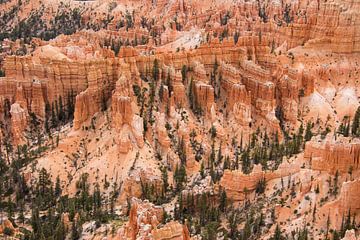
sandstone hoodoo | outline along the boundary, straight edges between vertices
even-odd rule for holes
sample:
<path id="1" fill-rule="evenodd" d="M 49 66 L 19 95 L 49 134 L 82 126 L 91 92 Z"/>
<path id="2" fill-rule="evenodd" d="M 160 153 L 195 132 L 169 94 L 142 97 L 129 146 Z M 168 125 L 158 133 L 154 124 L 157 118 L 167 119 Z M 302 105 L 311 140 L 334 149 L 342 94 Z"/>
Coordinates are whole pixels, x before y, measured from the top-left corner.
<path id="1" fill-rule="evenodd" d="M 288 239 L 358 239 L 360 234 L 360 82 L 360 0 L 254 0 L 214 1 L 198 0 L 148 1 L 113 0 L 73 1 L 0 0 L 0 213 L 3 218 L 0 222 L 0 239 L 82 239 L 143 240 Z"/>

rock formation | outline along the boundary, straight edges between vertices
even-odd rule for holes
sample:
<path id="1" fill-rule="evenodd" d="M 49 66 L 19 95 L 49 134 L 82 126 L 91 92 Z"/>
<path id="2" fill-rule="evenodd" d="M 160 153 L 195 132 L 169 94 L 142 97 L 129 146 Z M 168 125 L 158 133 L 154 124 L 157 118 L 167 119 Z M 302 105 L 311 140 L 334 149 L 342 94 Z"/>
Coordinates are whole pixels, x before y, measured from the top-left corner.
<path id="1" fill-rule="evenodd" d="M 186 226 L 184 226 L 177 222 L 169 222 L 159 229 L 155 229 L 152 231 L 152 235 L 154 240 L 163 240 L 167 239 L 174 240 L 190 240 L 190 238 L 188 230 Z"/>
<path id="2" fill-rule="evenodd" d="M 236 201 L 243 201 L 247 194 L 248 194 L 255 190 L 256 187 L 260 180 L 270 181 L 270 180 L 282 178 L 293 174 L 300 171 L 300 167 L 299 164 L 294 164 L 283 163 L 277 170 L 273 171 L 263 171 L 260 165 L 255 165 L 254 168 L 250 174 L 245 174 L 238 170 L 233 171 L 225 170 L 220 182 L 220 186 L 226 191 L 228 197 Z"/>
<path id="3" fill-rule="evenodd" d="M 24 142 L 24 130 L 26 129 L 27 125 L 27 113 L 25 109 L 21 108 L 20 104 L 16 103 L 15 103 L 11 105 L 10 113 L 11 115 L 11 131 L 13 138 L 15 144 L 20 144 Z"/>
<path id="4" fill-rule="evenodd" d="M 0 160 L 9 170 L 1 165 L 0 179 L 10 201 L 16 198 L 16 204 L 24 201 L 26 212 L 35 191 L 31 185 L 40 182 L 40 169 L 46 169 L 53 184 L 59 175 L 63 192 L 69 199 L 78 197 L 80 191 L 78 182 L 85 173 L 88 177 L 90 193 L 99 184 L 103 212 L 111 200 L 117 210 L 116 219 L 93 229 L 99 223 L 84 223 L 88 239 L 140 239 L 173 240 L 200 238 L 215 229 L 223 239 L 232 230 L 235 238 L 245 233 L 250 224 L 249 238 L 270 239 L 277 224 L 285 237 L 304 229 L 308 238 L 323 239 L 332 237 L 341 226 L 341 220 L 345 213 L 359 214 L 360 142 L 356 132 L 342 133 L 341 128 L 355 126 L 360 94 L 360 0 L 282 0 L 241 0 L 105 1 L 28 1 L 2 0 L 0 4 Z M 191 209 L 184 204 L 191 196 L 200 197 L 212 218 L 207 222 L 203 207 Z M 58 217 L 68 227 L 73 227 L 81 214 L 79 210 L 74 221 L 67 212 Z M 129 220 L 119 227 L 117 220 L 126 218 L 126 205 L 130 203 Z M 28 140 L 35 121 L 37 142 Z M 16 152 L 16 145 L 27 144 L 28 153 Z M 347 231 L 343 239 L 356 239 L 357 231 Z M 236 212 L 237 226 L 230 226 L 231 214 Z M 253 194 L 260 184 L 264 184 L 262 193 Z M 192 219 L 184 225 L 180 222 L 190 215 Z M 251 170 L 248 175 L 243 167 L 247 164 Z M 41 212 L 42 224 L 48 219 Z M 250 214 L 254 221 L 247 225 Z M 108 226 L 114 227 L 110 237 Z M 30 185 L 27 192 L 22 184 Z M 163 219 L 168 214 L 172 220 Z"/>
<path id="5" fill-rule="evenodd" d="M 322 141 L 315 139 L 307 143 L 305 147 L 304 158 L 308 160 L 314 170 L 327 171 L 333 174 L 337 171 L 344 173 L 348 172 L 351 167 L 354 170 L 359 169 L 360 155 L 360 142 L 356 139 L 353 140 L 349 138 L 340 138 L 336 140 L 332 139 L 327 139 Z"/>

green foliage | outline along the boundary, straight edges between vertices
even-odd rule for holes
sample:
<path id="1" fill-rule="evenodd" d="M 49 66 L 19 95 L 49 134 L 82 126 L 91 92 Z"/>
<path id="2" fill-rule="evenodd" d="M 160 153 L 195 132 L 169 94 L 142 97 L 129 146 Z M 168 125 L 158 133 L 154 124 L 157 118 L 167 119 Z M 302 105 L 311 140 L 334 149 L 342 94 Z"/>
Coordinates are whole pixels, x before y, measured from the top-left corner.
<path id="1" fill-rule="evenodd" d="M 293 21 L 294 18 L 291 16 L 290 15 L 291 10 L 291 6 L 290 4 L 286 4 L 283 14 L 283 18 L 286 23 L 289 24 Z"/>
<path id="2" fill-rule="evenodd" d="M 227 205 L 227 198 L 226 191 L 224 189 L 220 189 L 220 193 L 219 208 L 222 212 L 225 212 Z"/>
<path id="3" fill-rule="evenodd" d="M 174 174 L 174 180 L 176 188 L 176 192 L 178 192 L 182 190 L 186 182 L 186 169 L 184 164 L 181 164 L 180 167 L 177 164 Z"/>
<path id="4" fill-rule="evenodd" d="M 360 135 L 360 107 L 358 107 L 355 113 L 353 121 L 351 128 L 351 132 L 354 137 L 359 137 Z"/>
<path id="5" fill-rule="evenodd" d="M 58 175 L 56 179 L 55 190 L 55 196 L 58 197 L 60 196 L 62 192 L 60 180 L 59 176 Z"/>
<path id="6" fill-rule="evenodd" d="M 217 131 L 215 126 L 213 125 L 212 125 L 209 131 L 210 133 L 211 138 L 214 139 L 215 139 L 217 135 Z"/>
<path id="7" fill-rule="evenodd" d="M 187 78 L 187 75 L 188 69 L 186 65 L 183 65 L 181 71 L 182 79 L 182 81 L 184 84 Z"/>
<path id="8" fill-rule="evenodd" d="M 221 16 L 223 15 L 220 15 L 220 22 L 222 26 L 225 25 L 227 25 L 229 19 L 231 18 L 230 13 L 228 10 L 225 15 Z"/>
<path id="9" fill-rule="evenodd" d="M 238 31 L 236 31 L 233 37 L 234 43 L 235 44 L 237 44 L 240 34 Z"/>
<path id="10" fill-rule="evenodd" d="M 125 14 L 126 22 L 126 30 L 128 31 L 129 28 L 133 28 L 134 26 L 134 21 L 133 17 L 129 12 L 127 9 Z"/>
<path id="11" fill-rule="evenodd" d="M 260 7 L 259 8 L 259 16 L 262 20 L 265 24 L 268 20 L 268 16 L 265 10 L 265 8 L 266 7 L 262 6 Z"/>
<path id="12" fill-rule="evenodd" d="M 266 186 L 266 182 L 265 178 L 260 179 L 257 183 L 256 188 L 256 190 L 255 188 L 256 193 L 261 194 L 265 192 Z"/>
<path id="13" fill-rule="evenodd" d="M 338 133 L 343 135 L 344 137 L 348 137 L 350 133 L 350 118 L 348 116 L 344 116 L 343 120 L 338 129 Z"/>
<path id="14" fill-rule="evenodd" d="M 163 188 L 164 193 L 165 193 L 169 190 L 168 187 L 169 189 L 168 176 L 168 172 L 166 167 L 163 167 L 160 169 L 162 174 Z"/>
<path id="15" fill-rule="evenodd" d="M 308 122 L 306 126 L 305 135 L 305 141 L 310 141 L 313 135 L 312 131 L 310 130 L 312 130 L 312 126 L 313 126 L 311 122 Z"/>
<path id="16" fill-rule="evenodd" d="M 159 61 L 156 59 L 155 58 L 153 65 L 152 76 L 156 83 L 158 81 L 159 77 L 160 70 L 159 69 Z"/>
<path id="17" fill-rule="evenodd" d="M 189 220 L 190 226 L 193 222 L 195 226 L 197 222 L 201 226 L 205 226 L 211 222 L 215 222 L 220 223 L 220 210 L 217 203 L 213 202 L 210 193 L 204 193 L 196 195 L 195 196 L 191 194 L 184 196 L 180 193 L 177 199 L 177 203 L 174 210 L 174 216 L 175 220 L 185 221 L 183 220 Z M 206 229 L 201 230 L 202 235 L 206 233 Z M 200 229 L 197 229 L 197 233 L 200 233 Z"/>
<path id="18" fill-rule="evenodd" d="M 273 236 L 269 239 L 274 240 L 285 240 L 285 237 L 282 235 L 281 230 L 279 225 L 277 225 Z"/>
<path id="19" fill-rule="evenodd" d="M 9 228 L 10 227 L 6 227 L 3 229 L 3 233 L 8 236 L 12 236 L 14 233 L 13 229 Z"/>

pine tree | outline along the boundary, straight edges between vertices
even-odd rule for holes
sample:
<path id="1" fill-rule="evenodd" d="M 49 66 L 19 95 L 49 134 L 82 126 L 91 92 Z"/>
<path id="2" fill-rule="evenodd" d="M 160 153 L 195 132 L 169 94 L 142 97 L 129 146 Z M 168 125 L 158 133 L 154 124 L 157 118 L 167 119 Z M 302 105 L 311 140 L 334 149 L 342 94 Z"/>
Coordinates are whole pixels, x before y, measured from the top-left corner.
<path id="1" fill-rule="evenodd" d="M 51 127 L 54 128 L 57 126 L 57 116 L 55 112 L 55 108 L 54 103 L 53 101 L 51 108 Z"/>
<path id="2" fill-rule="evenodd" d="M 187 77 L 187 72 L 188 70 L 186 65 L 183 65 L 182 68 L 181 73 L 182 77 L 182 81 L 184 84 Z"/>
<path id="3" fill-rule="evenodd" d="M 201 177 L 204 178 L 205 177 L 204 166 L 204 162 L 203 161 L 201 162 L 200 173 Z"/>
<path id="4" fill-rule="evenodd" d="M 310 122 L 308 122 L 306 127 L 305 134 L 305 141 L 310 141 L 313 135 L 312 130 L 311 132 L 312 127 L 312 123 Z"/>
<path id="5" fill-rule="evenodd" d="M 45 168 L 42 168 L 39 173 L 39 178 L 38 182 L 40 193 L 43 196 L 48 193 L 49 187 L 51 184 L 50 176 L 47 172 Z"/>
<path id="6" fill-rule="evenodd" d="M 66 231 L 64 223 L 62 219 L 59 220 L 57 224 L 55 230 L 54 236 L 54 240 L 61 240 L 66 239 Z"/>
<path id="7" fill-rule="evenodd" d="M 169 185 L 168 180 L 168 174 L 167 169 L 166 167 L 162 167 L 161 170 L 162 174 L 163 186 L 164 192 L 165 194 L 168 190 Z"/>
<path id="8" fill-rule="evenodd" d="M 58 116 L 59 122 L 64 122 L 65 118 L 65 114 L 63 106 L 62 98 L 60 95 L 59 100 L 59 111 Z"/>
<path id="9" fill-rule="evenodd" d="M 215 126 L 213 124 L 210 129 L 210 134 L 212 139 L 215 139 L 217 135 L 217 131 Z"/>
<path id="10" fill-rule="evenodd" d="M 281 233 L 281 229 L 280 229 L 279 225 L 277 225 L 274 233 L 273 237 L 271 237 L 271 240 L 283 240 L 284 238 Z"/>
<path id="11" fill-rule="evenodd" d="M 105 92 L 103 89 L 101 96 L 101 110 L 102 112 L 106 111 L 107 107 L 107 101 L 105 96 Z"/>
<path id="12" fill-rule="evenodd" d="M 152 76 L 155 82 L 159 79 L 159 71 L 160 73 L 159 68 L 159 61 L 156 59 L 155 58 L 153 65 L 153 69 Z"/>
<path id="13" fill-rule="evenodd" d="M 60 196 L 62 191 L 61 187 L 60 180 L 59 176 L 57 176 L 55 186 L 55 196 L 58 197 Z"/>
<path id="14" fill-rule="evenodd" d="M 71 233 L 71 240 L 78 240 L 80 238 L 80 234 L 81 234 L 77 225 L 76 221 L 75 220 L 72 224 Z"/>
<path id="15" fill-rule="evenodd" d="M 190 108 L 190 109 L 195 110 L 196 108 L 196 104 L 194 100 L 193 85 L 193 78 L 191 78 L 188 88 L 188 97 Z"/>
<path id="16" fill-rule="evenodd" d="M 337 169 L 334 179 L 334 187 L 332 192 L 334 196 L 337 196 L 339 188 L 338 185 L 339 172 Z"/>
<path id="17" fill-rule="evenodd" d="M 219 209 L 223 212 L 225 212 L 227 204 L 227 198 L 226 191 L 222 189 L 220 191 L 220 200 Z"/>
<path id="18" fill-rule="evenodd" d="M 245 240 L 250 238 L 251 234 L 251 225 L 249 219 L 247 219 L 245 223 L 245 224 L 242 235 L 242 239 L 244 239 Z"/>
<path id="19" fill-rule="evenodd" d="M 242 165 L 242 172 L 245 174 L 249 174 L 251 171 L 251 162 L 249 154 L 250 150 L 248 148 L 246 151 L 242 153 L 241 157 Z"/>
<path id="20" fill-rule="evenodd" d="M 359 129 L 360 123 L 360 106 L 359 106 L 356 111 L 353 121 L 351 129 L 352 135 L 358 137 L 360 136 L 360 127 Z"/>
<path id="21" fill-rule="evenodd" d="M 177 164 L 176 166 L 174 174 L 174 179 L 176 186 L 176 192 L 178 192 L 182 190 L 183 188 L 183 186 L 186 181 L 186 169 L 183 163 L 182 165 L 181 163 L 180 168 Z"/>

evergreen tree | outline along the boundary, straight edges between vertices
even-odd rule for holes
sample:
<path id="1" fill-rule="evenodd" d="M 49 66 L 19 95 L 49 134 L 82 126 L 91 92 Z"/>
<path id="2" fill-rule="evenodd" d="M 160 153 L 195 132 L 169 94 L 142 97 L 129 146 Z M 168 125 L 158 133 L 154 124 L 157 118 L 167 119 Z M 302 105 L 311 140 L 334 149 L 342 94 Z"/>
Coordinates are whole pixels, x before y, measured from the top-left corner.
<path id="1" fill-rule="evenodd" d="M 55 186 L 55 196 L 58 197 L 60 196 L 62 191 L 61 187 L 60 180 L 59 176 L 57 176 Z"/>
<path id="2" fill-rule="evenodd" d="M 167 169 L 166 167 L 162 167 L 161 170 L 162 174 L 163 186 L 164 192 L 165 194 L 168 190 L 169 185 L 168 180 L 168 174 Z"/>
<path id="3" fill-rule="evenodd" d="M 227 204 L 227 198 L 226 191 L 222 189 L 220 189 L 220 200 L 219 209 L 223 212 L 225 212 Z"/>
<path id="4" fill-rule="evenodd" d="M 155 82 L 159 79 L 159 72 L 160 74 L 159 67 L 159 61 L 156 59 L 155 58 L 153 65 L 153 69 L 152 76 Z"/>
<path id="5" fill-rule="evenodd" d="M 205 171 L 204 166 L 204 162 L 203 161 L 201 162 L 200 173 L 201 177 L 204 178 L 205 176 L 205 174 L 204 169 Z"/>
<path id="6" fill-rule="evenodd" d="M 42 168 L 39 173 L 38 185 L 39 187 L 39 194 L 43 196 L 44 196 L 49 193 L 51 183 L 50 176 L 47 172 L 45 168 Z"/>
<path id="7" fill-rule="evenodd" d="M 313 135 L 312 130 L 311 132 L 312 127 L 312 123 L 310 122 L 308 122 L 306 126 L 305 135 L 305 141 L 310 141 Z"/>
<path id="8" fill-rule="evenodd" d="M 54 236 L 54 240 L 61 240 L 66 239 L 66 231 L 64 223 L 61 218 L 60 221 L 58 221 L 56 226 Z"/>
<path id="9" fill-rule="evenodd" d="M 58 118 L 60 122 L 64 122 L 65 118 L 65 112 L 63 106 L 62 98 L 60 95 L 59 100 L 59 107 Z"/>
<path id="10" fill-rule="evenodd" d="M 186 169 L 184 165 L 185 164 L 181 164 L 179 169 L 178 165 L 176 165 L 176 167 L 174 175 L 174 180 L 176 184 L 176 191 L 178 192 L 182 190 L 185 182 L 186 182 Z"/>
<path id="11" fill-rule="evenodd" d="M 78 240 L 80 238 L 81 234 L 80 230 L 77 225 L 76 221 L 75 220 L 72 224 L 71 233 L 71 240 Z"/>
<path id="12" fill-rule="evenodd" d="M 359 129 L 360 123 L 360 106 L 359 106 L 356 111 L 353 121 L 351 129 L 352 135 L 358 137 L 360 136 L 360 127 Z"/>
<path id="13" fill-rule="evenodd" d="M 272 240 L 283 240 L 284 238 L 281 233 L 281 229 L 280 229 L 279 225 L 277 225 L 274 233 L 273 237 L 269 238 Z"/>
<path id="14" fill-rule="evenodd" d="M 181 73 L 182 77 L 182 81 L 184 84 L 187 77 L 187 72 L 188 70 L 186 65 L 183 65 L 182 68 Z"/>

